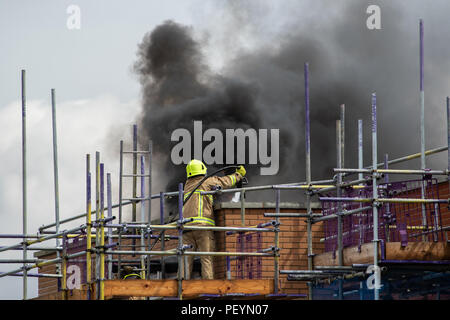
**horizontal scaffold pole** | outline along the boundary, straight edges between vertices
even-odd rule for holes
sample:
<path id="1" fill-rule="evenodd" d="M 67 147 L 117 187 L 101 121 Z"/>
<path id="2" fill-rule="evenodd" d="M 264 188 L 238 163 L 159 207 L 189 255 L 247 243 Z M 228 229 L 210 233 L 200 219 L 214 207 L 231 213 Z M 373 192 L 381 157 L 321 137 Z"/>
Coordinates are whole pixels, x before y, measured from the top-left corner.
<path id="1" fill-rule="evenodd" d="M 415 159 L 420 158 L 422 153 L 420 152 L 398 158 L 390 160 L 387 163 L 388 166 L 408 161 Z M 425 156 L 427 156 L 442 152 L 448 150 L 448 146 L 444 146 L 436 148 L 425 151 Z M 386 166 L 384 162 L 381 162 L 377 164 L 377 168 Z M 373 168 L 372 164 L 371 166 L 364 167 L 364 169 L 369 169 Z M 349 172 L 343 175 L 348 175 L 351 173 L 357 173 L 355 172 Z"/>
<path id="2" fill-rule="evenodd" d="M 339 214 L 333 214 L 326 216 L 314 219 L 313 218 L 313 223 L 317 223 L 318 222 L 327 220 L 334 219 L 340 216 L 345 216 L 350 215 L 361 212 L 369 210 L 373 209 L 372 208 L 372 206 L 367 206 L 365 207 L 359 208 L 351 210 L 343 210 L 343 212 Z"/>
<path id="3" fill-rule="evenodd" d="M 27 250 L 42 251 L 62 251 L 62 247 L 48 248 L 50 247 L 27 247 Z M 16 247 L 14 248 L 10 248 L 7 250 L 23 250 L 23 247 Z M 0 246 L 0 249 L 5 248 L 5 246 Z"/>
<path id="4" fill-rule="evenodd" d="M 304 185 L 305 187 L 309 185 L 307 182 L 301 182 L 297 183 L 283 184 L 273 185 L 259 186 L 229 189 L 221 190 L 206 191 L 199 193 L 203 195 L 210 194 L 215 194 L 242 192 L 265 190 L 276 189 L 288 188 L 293 186 L 297 186 L 298 187 Z M 319 184 L 332 183 L 336 181 L 332 180 L 327 180 L 313 181 L 309 184 Z"/>
<path id="5" fill-rule="evenodd" d="M 295 217 L 306 218 L 310 218 L 311 216 L 310 214 L 304 213 L 298 213 L 292 212 L 294 213 L 264 213 L 264 217 Z M 324 215 L 320 214 L 312 214 L 312 217 L 321 217 Z"/>
<path id="6" fill-rule="evenodd" d="M 352 271 L 353 270 L 343 269 L 338 269 L 330 270 L 332 269 L 328 270 L 280 270 L 280 274 L 291 274 L 314 275 L 319 274 L 317 275 L 330 274 L 337 274 L 348 273 Z"/>
<path id="7" fill-rule="evenodd" d="M 325 189 L 336 188 L 336 186 L 334 185 L 314 185 L 309 185 L 289 186 L 276 185 L 275 184 L 274 189 L 287 189 L 291 190 L 302 189 L 306 189 L 310 190 L 315 189 Z M 348 184 L 342 184 L 341 187 L 350 187 L 356 189 L 361 189 L 365 187 L 363 186 L 355 185 L 351 185 L 347 183 Z M 363 179 L 358 181 L 356 184 L 358 184 L 368 180 Z M 319 191 L 323 192 L 322 190 Z"/>
<path id="8" fill-rule="evenodd" d="M 334 172 L 339 173 L 366 173 L 370 174 L 375 173 L 398 174 L 408 174 L 415 175 L 413 174 L 426 175 L 445 175 L 445 176 L 449 175 L 449 170 L 410 170 L 404 169 L 406 170 L 398 169 L 364 169 L 344 168 L 334 168 Z"/>
<path id="9" fill-rule="evenodd" d="M 31 240 L 19 243 L 14 245 L 6 246 L 0 249 L 0 252 L 6 251 L 12 249 L 22 246 L 25 244 L 29 246 L 33 244 L 56 238 L 65 235 L 63 234 L 68 234 L 81 230 L 85 228 L 85 225 L 83 225 L 78 227 L 71 229 L 55 234 L 47 236 L 40 237 L 34 240 Z"/>
<path id="10" fill-rule="evenodd" d="M 254 231 L 255 232 L 273 232 L 274 230 L 275 229 L 267 228 L 255 228 L 247 227 L 249 228 L 243 227 L 220 227 L 214 226 L 216 227 L 210 226 L 183 226 L 184 231 L 185 230 L 201 230 L 208 231 L 206 230 L 215 231 L 225 231 L 250 232 Z M 149 228 L 157 230 L 176 229 L 178 228 L 178 226 L 174 224 L 169 224 L 165 225 L 149 225 Z"/>
<path id="11" fill-rule="evenodd" d="M 23 239 L 27 238 L 28 239 L 39 238 L 39 236 L 37 235 L 31 235 L 13 234 L 0 234 L 0 238 L 11 239 L 16 238 Z"/>
<path id="12" fill-rule="evenodd" d="M 344 182 L 340 184 L 328 187 L 323 189 L 313 190 L 312 192 L 313 194 L 324 193 L 335 190 L 339 187 L 342 188 L 355 187 L 360 188 L 364 188 L 364 186 L 357 186 L 355 185 L 366 183 L 373 180 L 371 179 L 373 178 L 362 178 L 364 179 L 359 179 L 357 180 Z"/>
<path id="13" fill-rule="evenodd" d="M 421 157 L 421 152 L 417 153 L 398 158 L 397 159 L 389 160 L 387 164 L 390 165 L 399 163 L 419 158 Z M 442 152 L 448 150 L 448 146 L 444 146 L 439 148 L 431 149 L 424 152 L 426 156 Z M 386 164 L 383 162 L 377 164 L 377 167 L 382 167 Z"/>
<path id="14" fill-rule="evenodd" d="M 118 251 L 110 250 L 105 252 L 106 254 L 119 255 L 151 255 L 166 256 L 182 254 L 180 255 L 204 256 L 260 256 L 273 257 L 275 253 L 255 252 L 212 252 L 190 251 L 186 251 L 178 253 L 177 249 L 171 249 L 173 250 L 159 251 Z"/>
<path id="15" fill-rule="evenodd" d="M 0 264 L 5 263 L 36 263 L 43 260 L 35 259 L 0 259 Z"/>
<path id="16" fill-rule="evenodd" d="M 86 218 L 86 213 L 84 213 L 62 220 L 60 220 L 59 223 L 60 225 L 65 223 L 73 221 L 78 219 L 85 218 Z M 41 234 L 43 230 L 56 226 L 55 222 L 50 224 L 42 226 L 38 229 Z M 122 205 L 123 206 L 129 205 L 133 203 L 132 201 L 125 201 L 127 202 L 123 202 Z M 120 204 L 116 204 L 111 207 L 113 208 L 118 208 Z M 95 215 L 96 214 L 96 210 L 92 211 L 91 210 L 91 215 Z"/>
<path id="17" fill-rule="evenodd" d="M 413 226 L 407 225 L 405 230 L 423 230 L 428 229 L 429 231 L 422 232 L 418 234 L 408 234 L 408 238 L 412 238 L 417 237 L 424 234 L 431 233 L 448 230 L 450 229 L 450 227 L 438 228 L 423 226 Z M 356 229 L 342 233 L 346 236 L 352 233 L 358 233 L 360 232 L 360 228 L 356 228 Z M 320 243 L 321 242 L 334 239 L 338 236 L 335 235 L 319 239 Z M 368 225 L 363 227 L 365 231 L 369 231 L 369 230 L 373 229 L 373 225 Z M 394 229 L 398 228 L 397 226 L 393 225 L 385 225 L 386 227 L 390 229 Z"/>
<path id="18" fill-rule="evenodd" d="M 62 275 L 58 274 L 53 274 L 31 273 L 27 273 L 27 277 L 52 278 L 62 278 Z M 13 274 L 9 274 L 9 276 L 12 276 L 23 277 L 23 273 L 21 272 Z M 1 272 L 0 275 L 2 274 Z"/>
<path id="19" fill-rule="evenodd" d="M 430 199 L 410 198 L 377 198 L 375 202 L 384 203 L 449 203 L 449 199 Z M 344 202 L 362 202 L 369 203 L 374 202 L 374 198 L 367 198 L 345 197 L 319 197 L 320 202 L 321 201 Z"/>
<path id="20" fill-rule="evenodd" d="M 6 272 L 0 274 L 0 278 L 7 276 L 16 274 L 23 271 L 24 269 L 29 270 L 36 268 L 39 268 L 44 266 L 58 263 L 63 261 L 63 258 L 57 258 L 55 259 L 47 260 L 33 264 L 34 265 L 29 265 L 24 268 L 25 267 L 22 267 L 12 271 Z M 75 253 L 67 256 L 66 259 L 70 259 L 85 255 L 85 251 Z"/>

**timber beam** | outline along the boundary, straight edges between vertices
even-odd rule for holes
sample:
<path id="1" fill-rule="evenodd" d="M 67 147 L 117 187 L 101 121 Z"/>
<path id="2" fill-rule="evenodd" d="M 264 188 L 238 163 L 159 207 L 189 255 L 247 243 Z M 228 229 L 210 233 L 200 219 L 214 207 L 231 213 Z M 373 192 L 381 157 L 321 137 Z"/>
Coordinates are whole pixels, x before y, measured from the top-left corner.
<path id="1" fill-rule="evenodd" d="M 182 290 L 183 298 L 188 299 L 192 299 L 207 294 L 224 295 L 241 294 L 248 295 L 253 294 L 266 295 L 274 293 L 274 283 L 273 279 L 235 280 L 206 280 L 201 279 L 197 280 L 184 280 L 182 283 Z M 149 280 L 132 279 L 128 280 L 107 280 L 104 282 L 105 286 L 105 299 L 125 297 L 176 297 L 178 285 L 176 280 Z"/>

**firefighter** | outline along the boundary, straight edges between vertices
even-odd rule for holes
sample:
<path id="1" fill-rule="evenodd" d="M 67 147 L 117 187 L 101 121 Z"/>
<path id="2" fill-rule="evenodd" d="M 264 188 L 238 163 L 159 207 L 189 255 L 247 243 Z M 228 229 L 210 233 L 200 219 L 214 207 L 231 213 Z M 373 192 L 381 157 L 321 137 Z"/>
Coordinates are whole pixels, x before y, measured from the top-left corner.
<path id="1" fill-rule="evenodd" d="M 131 266 L 124 266 L 122 272 L 121 271 L 121 276 L 123 280 L 140 279 L 142 279 L 140 275 L 136 269 Z M 130 296 L 127 300 L 145 300 L 145 297 L 134 296 Z"/>
<path id="2" fill-rule="evenodd" d="M 124 266 L 122 272 L 121 271 L 121 276 L 123 280 L 128 279 L 141 279 L 141 276 L 135 270 L 132 266 Z"/>
<path id="3" fill-rule="evenodd" d="M 210 191 L 219 188 L 225 189 L 234 187 L 245 176 L 246 172 L 244 167 L 240 166 L 235 173 L 222 177 L 213 176 L 208 178 L 195 190 L 183 207 L 183 218 L 193 218 L 193 221 L 186 224 L 187 225 L 215 226 L 213 207 L 213 194 L 201 195 L 201 191 Z M 183 232 L 183 242 L 192 246 L 192 251 L 211 252 L 215 251 L 215 247 L 214 232 L 207 230 L 188 230 Z M 187 179 L 184 188 L 184 198 L 186 199 L 204 177 L 207 171 L 206 167 L 200 160 L 192 159 L 186 167 Z M 202 279 L 214 279 L 213 264 L 213 256 L 200 256 Z M 187 258 L 186 279 L 189 279 L 192 272 L 194 256 L 190 255 Z"/>

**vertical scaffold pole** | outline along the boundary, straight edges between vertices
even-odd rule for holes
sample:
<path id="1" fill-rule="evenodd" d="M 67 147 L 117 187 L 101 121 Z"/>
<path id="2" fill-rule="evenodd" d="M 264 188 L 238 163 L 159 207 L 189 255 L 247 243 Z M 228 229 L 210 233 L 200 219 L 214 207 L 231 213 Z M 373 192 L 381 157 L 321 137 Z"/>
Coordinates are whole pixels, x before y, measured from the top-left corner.
<path id="1" fill-rule="evenodd" d="M 419 26 L 419 33 L 420 43 L 419 47 L 420 55 L 420 121 L 421 143 L 421 169 L 424 170 L 426 169 L 425 144 L 425 113 L 424 90 L 424 28 L 423 21 L 424 20 L 420 19 Z M 423 227 L 427 227 L 426 207 L 425 203 L 422 203 L 422 223 Z M 425 184 L 423 181 L 421 189 L 421 193 L 422 199 L 425 199 Z M 427 238 L 425 234 L 422 237 L 422 241 L 426 241 Z"/>
<path id="2" fill-rule="evenodd" d="M 345 160 L 344 162 L 345 156 L 345 106 L 346 105 L 342 104 L 340 106 L 340 111 L 341 131 L 341 144 L 340 142 L 341 149 L 341 166 L 344 167 L 345 167 Z"/>
<path id="3" fill-rule="evenodd" d="M 363 121 L 362 119 L 358 119 L 358 167 L 359 169 L 363 169 L 363 161 L 364 163 L 363 154 Z M 359 228 L 359 240 L 361 244 L 363 242 L 362 241 L 364 233 L 364 228 L 362 224 L 363 219 L 361 214 L 358 219 L 360 227 Z M 358 175 L 358 179 L 361 180 L 363 179 L 363 173 L 359 173 Z M 360 203 L 360 208 L 362 208 L 364 203 Z M 361 190 L 358 195 L 361 196 Z M 361 186 L 365 184 L 361 183 L 360 183 Z"/>
<path id="4" fill-rule="evenodd" d="M 149 147 L 148 162 L 148 176 L 149 174 L 148 181 L 148 192 L 149 196 L 148 205 L 148 221 L 149 225 L 151 222 L 152 208 L 151 204 L 152 184 L 152 140 L 150 140 L 149 142 L 148 149 Z"/>
<path id="5" fill-rule="evenodd" d="M 148 192 L 149 196 L 148 205 L 148 222 L 149 226 L 151 224 L 152 208 L 151 198 L 152 190 L 152 140 L 150 140 L 148 146 L 149 150 L 148 157 L 148 187 L 149 191 Z M 147 268 L 146 279 L 150 279 L 150 256 L 148 256 L 147 259 Z M 148 251 L 150 251 L 150 245 L 151 239 L 150 234 L 148 234 Z"/>
<path id="6" fill-rule="evenodd" d="M 384 168 L 387 169 L 389 168 L 389 157 L 387 153 L 386 152 L 384 159 Z M 385 183 L 389 183 L 389 174 L 385 174 Z"/>
<path id="7" fill-rule="evenodd" d="M 342 209 L 342 203 L 338 202 L 337 233 L 337 242 L 338 258 L 338 262 L 339 266 L 343 266 L 343 244 L 342 215 L 341 217 Z M 341 136 L 342 133 L 341 128 L 341 121 L 336 119 L 336 127 L 337 159 L 337 167 L 342 169 L 342 154 L 341 141 L 342 143 Z M 338 186 L 336 190 L 337 194 L 337 197 L 341 197 L 342 194 L 340 185 L 342 184 L 342 174 L 338 172 L 337 177 L 337 182 Z"/>
<path id="8" fill-rule="evenodd" d="M 55 225 L 56 233 L 59 233 L 60 226 L 59 211 L 59 188 L 58 167 L 57 144 L 57 138 L 56 115 L 55 89 L 51 89 L 51 94 L 52 116 L 53 143 L 53 153 L 54 175 L 54 186 L 55 208 Z M 57 274 L 61 274 L 61 265 L 60 262 L 57 266 Z M 59 247 L 59 239 L 57 236 L 56 241 L 56 247 Z M 57 258 L 60 258 L 60 254 L 57 250 Z"/>
<path id="9" fill-rule="evenodd" d="M 99 299 L 104 301 L 104 291 L 105 269 L 105 231 L 104 224 L 105 226 L 104 205 L 104 165 L 102 162 L 100 165 L 100 273 L 99 286 L 100 284 L 99 293 Z"/>
<path id="10" fill-rule="evenodd" d="M 133 165 L 132 163 L 133 169 L 133 173 L 132 184 L 133 182 L 132 191 L 132 198 L 135 199 L 137 198 L 137 126 L 135 123 L 133 126 Z M 135 222 L 137 221 L 136 212 L 137 210 L 136 203 L 133 199 L 132 206 L 132 221 Z M 135 251 L 136 249 L 136 240 L 133 236 L 132 243 L 132 250 Z M 136 229 L 132 230 L 133 235 L 136 235 Z M 133 253 L 132 257 L 135 257 L 135 254 Z"/>
<path id="11" fill-rule="evenodd" d="M 311 168 L 310 145 L 310 116 L 309 81 L 309 63 L 304 63 L 304 74 L 305 96 L 305 157 L 306 155 L 305 164 L 306 182 L 309 186 L 311 183 Z M 306 195 L 306 211 L 309 216 L 307 220 L 307 229 L 308 263 L 308 270 L 313 270 L 313 259 L 312 236 L 312 222 L 311 199 L 311 195 L 308 189 Z M 312 283 L 308 281 L 308 299 L 311 300 L 313 299 L 312 294 Z"/>
<path id="12" fill-rule="evenodd" d="M 230 256 L 226 256 L 226 278 L 227 280 L 231 280 L 231 263 Z"/>
<path id="13" fill-rule="evenodd" d="M 112 218 L 112 200 L 111 179 L 111 174 L 107 172 L 107 206 L 108 218 Z M 112 254 L 108 255 L 108 279 L 112 279 Z M 112 242 L 112 229 L 108 227 L 108 247 L 111 248 Z"/>
<path id="14" fill-rule="evenodd" d="M 145 197 L 145 161 L 144 156 L 140 156 L 140 171 L 141 177 L 140 181 L 141 191 L 141 198 L 144 199 Z M 145 262 L 146 258 L 144 255 L 140 255 L 141 265 L 141 278 L 144 279 L 146 278 L 145 266 Z M 141 202 L 141 221 L 142 223 L 145 219 L 145 202 L 143 199 Z M 145 242 L 144 236 L 145 232 L 145 231 L 142 227 L 141 232 L 141 250 L 144 250 Z M 149 270 L 147 270 L 147 273 L 149 273 Z M 150 225 L 150 221 L 149 219 L 149 223 Z"/>
<path id="15" fill-rule="evenodd" d="M 341 103 L 340 108 L 340 139 L 339 143 L 340 147 L 340 158 L 339 162 L 340 168 L 345 167 L 344 163 L 345 153 L 345 105 Z M 338 233 L 340 234 L 339 247 L 338 260 L 339 258 L 339 265 L 342 266 L 343 264 L 343 220 L 341 215 L 338 220 Z M 342 300 L 343 298 L 343 278 L 341 277 L 338 279 L 339 283 L 339 299 Z M 339 183 L 343 182 L 342 178 L 342 174 L 340 174 Z M 342 212 L 342 205 L 338 213 L 341 214 Z"/>
<path id="16" fill-rule="evenodd" d="M 358 169 L 363 169 L 363 121 L 364 120 L 360 119 L 358 121 Z M 360 180 L 364 179 L 363 178 L 363 173 L 359 173 L 358 178 Z"/>
<path id="17" fill-rule="evenodd" d="M 98 225 L 100 218 L 100 154 L 97 150 L 96 154 L 95 165 L 95 172 L 96 178 L 95 176 L 96 186 L 95 190 L 96 198 L 96 218 L 95 222 L 97 223 L 96 232 L 95 247 L 96 251 L 95 256 L 95 281 L 97 289 L 96 292 L 96 300 L 100 299 L 100 288 L 99 284 L 100 274 L 100 256 L 98 251 L 100 244 L 100 229 L 101 229 Z"/>
<path id="18" fill-rule="evenodd" d="M 450 97 L 447 96 L 446 100 L 447 104 L 446 103 L 447 109 L 447 132 L 448 156 L 448 167 L 447 169 L 450 173 Z M 450 197 L 450 174 L 448 177 L 449 189 L 448 194 L 449 196 L 447 197 Z M 447 236 L 448 238 L 448 234 L 446 231 L 445 233 L 446 241 L 448 241 Z"/>
<path id="19" fill-rule="evenodd" d="M 89 300 L 91 299 L 92 287 L 91 288 L 92 282 L 92 268 L 91 251 L 92 243 L 91 232 L 92 228 L 91 209 L 91 184 L 90 161 L 90 154 L 87 154 L 86 157 L 86 223 L 87 227 L 86 244 L 86 273 L 87 295 L 87 299 Z"/>
<path id="20" fill-rule="evenodd" d="M 240 196 L 241 214 L 241 224 L 244 228 L 245 224 L 245 192 L 246 191 L 242 190 Z"/>
<path id="21" fill-rule="evenodd" d="M 133 165 L 132 163 L 133 169 L 133 177 L 132 182 L 133 180 L 132 193 L 132 198 L 135 199 L 137 198 L 137 152 L 136 154 L 137 148 L 137 124 L 133 125 Z M 132 207 L 132 221 L 134 222 L 138 221 L 136 219 L 136 204 L 137 203 L 133 202 Z"/>
<path id="22" fill-rule="evenodd" d="M 278 226 L 277 226 L 275 231 L 274 242 L 275 247 L 274 268 L 274 294 L 278 294 L 279 290 L 279 258 L 278 254 L 279 242 L 279 237 Z M 280 212 L 280 189 L 276 189 L 276 213 L 279 214 Z M 278 225 L 279 222 L 279 217 L 277 215 L 276 219 Z"/>
<path id="23" fill-rule="evenodd" d="M 448 159 L 448 169 L 450 173 L 450 97 L 447 97 L 446 100 L 447 119 L 447 133 L 448 155 L 447 153 Z M 450 193 L 450 176 L 448 176 L 449 186 L 449 195 Z"/>
<path id="24" fill-rule="evenodd" d="M 377 177 L 375 173 L 374 173 L 372 178 L 373 186 L 373 228 L 374 266 L 375 277 L 374 294 L 374 299 L 379 301 L 380 276 L 378 262 L 378 241 L 379 243 L 378 234 L 378 205 L 377 201 L 378 197 L 377 182 Z M 374 170 L 377 168 L 377 114 L 376 97 L 376 93 L 372 93 L 372 166 Z"/>
<path id="25" fill-rule="evenodd" d="M 23 209 L 22 213 L 23 223 L 23 234 L 27 235 L 27 185 L 26 156 L 26 93 L 26 80 L 25 82 L 26 75 L 25 70 L 21 70 L 22 106 L 22 201 Z M 27 242 L 26 239 L 23 243 L 23 258 L 24 262 L 23 267 L 23 300 L 27 300 L 27 265 L 25 261 L 27 260 Z"/>
<path id="26" fill-rule="evenodd" d="M 426 165 L 425 160 L 425 145 L 424 114 L 425 114 L 424 107 L 424 42 L 423 44 L 424 38 L 424 32 L 423 21 L 424 20 L 420 19 L 419 26 L 419 32 L 420 42 L 419 46 L 420 64 L 420 121 L 421 143 L 421 169 L 424 170 Z"/>
<path id="27" fill-rule="evenodd" d="M 385 238 L 388 243 L 390 241 L 390 237 L 389 222 L 387 224 L 387 228 L 385 228 Z M 389 169 L 389 157 L 387 153 L 386 152 L 384 159 L 384 167 L 385 169 Z M 390 204 L 388 203 L 385 204 L 386 208 L 385 215 L 390 221 Z M 385 174 L 385 181 L 384 181 L 387 185 L 389 182 L 389 174 Z"/>
<path id="28" fill-rule="evenodd" d="M 183 262 L 182 264 L 183 258 L 182 252 L 183 250 L 183 223 L 182 225 L 183 217 L 183 185 L 181 182 L 178 189 L 179 193 L 178 198 L 179 222 L 178 227 L 178 252 L 177 256 L 178 260 L 178 297 L 181 301 L 182 299 L 182 293 L 183 267 Z"/>
<path id="29" fill-rule="evenodd" d="M 363 121 L 362 119 L 358 119 L 358 169 L 362 169 L 364 166 L 364 142 L 363 125 Z M 364 235 L 364 228 L 362 225 L 362 218 L 360 215 L 359 220 L 359 240 L 362 244 L 362 240 Z M 361 180 L 363 179 L 363 175 L 364 174 L 360 173 L 358 175 L 358 179 Z M 360 300 L 362 296 L 362 289 L 360 289 Z M 364 204 L 360 203 L 360 208 L 362 208 Z M 359 184 L 363 186 L 363 183 Z M 362 286 L 362 281 L 361 284 Z"/>
<path id="30" fill-rule="evenodd" d="M 345 156 L 345 105 L 341 104 L 340 108 L 341 131 L 341 168 L 345 168 L 345 160 L 344 162 Z M 343 227 L 343 222 L 341 217 L 341 224 L 339 228 L 341 231 L 341 246 L 339 255 L 340 255 L 341 266 L 344 265 L 344 245 L 342 237 Z M 339 293 L 340 291 L 339 297 L 340 299 L 344 299 L 344 287 L 343 289 L 344 282 L 343 277 L 339 278 Z M 341 184 L 342 182 L 342 174 L 341 176 Z"/>
<path id="31" fill-rule="evenodd" d="M 63 235 L 63 243 L 62 262 L 62 298 L 63 300 L 67 300 L 68 296 L 67 295 L 67 235 L 65 232 Z"/>
<path id="32" fill-rule="evenodd" d="M 164 223 L 164 201 L 165 197 L 163 192 L 160 192 L 160 224 L 163 225 Z M 165 256 L 162 255 L 161 258 L 161 275 L 162 279 L 165 279 L 166 276 L 165 271 Z M 161 230 L 161 250 L 164 251 L 165 249 L 165 230 Z"/>
<path id="33" fill-rule="evenodd" d="M 120 146 L 119 167 L 119 224 L 122 224 L 122 202 L 123 196 L 122 192 L 123 188 L 122 189 L 123 181 L 123 140 L 121 140 L 120 142 Z M 118 255 L 118 278 L 120 278 L 121 270 L 121 255 Z M 122 229 L 118 229 L 118 242 L 119 248 L 121 248 L 122 240 L 121 242 Z"/>

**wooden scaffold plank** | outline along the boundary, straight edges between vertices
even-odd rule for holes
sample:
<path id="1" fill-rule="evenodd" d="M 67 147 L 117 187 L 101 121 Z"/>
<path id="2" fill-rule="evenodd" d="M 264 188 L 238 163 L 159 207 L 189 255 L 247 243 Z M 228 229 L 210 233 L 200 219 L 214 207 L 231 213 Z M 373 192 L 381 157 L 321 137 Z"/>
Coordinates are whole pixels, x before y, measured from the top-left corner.
<path id="1" fill-rule="evenodd" d="M 188 298 L 192 298 L 197 297 L 203 294 L 211 294 L 224 295 L 236 293 L 245 294 L 256 294 L 264 295 L 273 293 L 273 279 L 237 280 L 203 280 L 187 280 L 183 281 L 183 297 Z M 105 281 L 105 298 L 133 296 L 139 297 L 172 297 L 177 296 L 177 280 L 147 280 L 133 279 L 131 280 L 109 280 Z"/>

